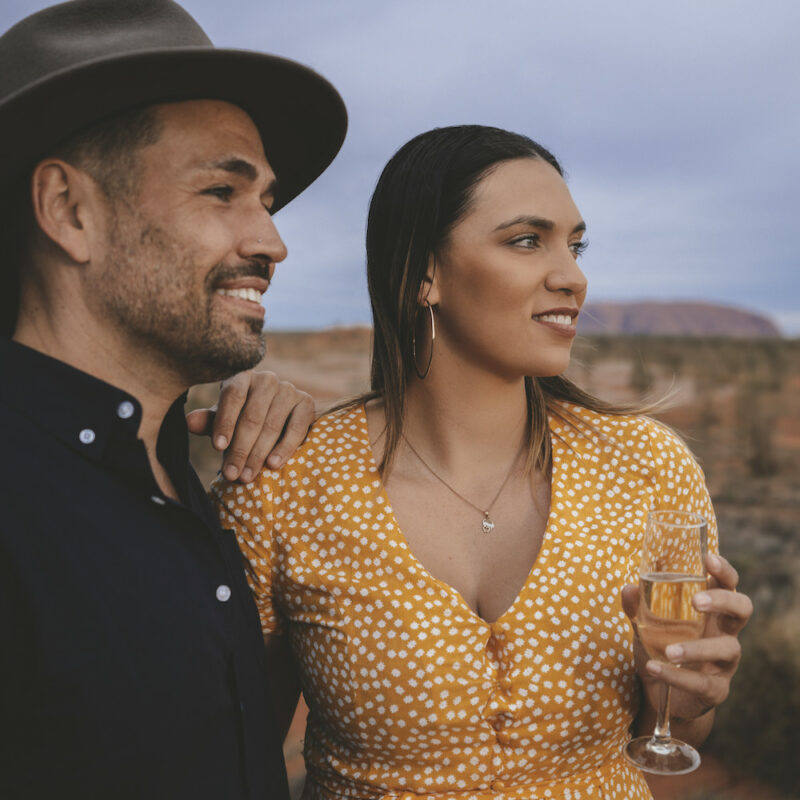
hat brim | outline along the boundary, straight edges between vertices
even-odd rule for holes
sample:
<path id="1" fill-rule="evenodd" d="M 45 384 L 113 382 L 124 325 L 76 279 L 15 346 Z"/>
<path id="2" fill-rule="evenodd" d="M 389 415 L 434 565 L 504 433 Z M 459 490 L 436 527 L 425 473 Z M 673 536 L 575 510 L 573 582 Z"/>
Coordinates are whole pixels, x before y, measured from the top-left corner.
<path id="1" fill-rule="evenodd" d="M 273 211 L 279 210 L 306 188 L 328 167 L 340 148 L 348 125 L 344 102 L 331 84 L 311 69 L 285 59 L 256 52 L 199 47 L 144 51 L 99 59 L 54 74 L 6 99 L 0 106 L 0 186 L 6 189 L 58 142 L 105 117 L 139 106 L 198 99 L 219 99 L 237 105 L 248 113 L 261 135 L 267 158 L 279 181 Z"/>

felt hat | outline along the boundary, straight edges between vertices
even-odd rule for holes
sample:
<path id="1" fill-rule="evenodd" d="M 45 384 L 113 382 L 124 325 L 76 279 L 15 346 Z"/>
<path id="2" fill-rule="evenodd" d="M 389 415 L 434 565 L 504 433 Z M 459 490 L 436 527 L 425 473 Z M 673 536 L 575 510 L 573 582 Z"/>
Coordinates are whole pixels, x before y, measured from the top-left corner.
<path id="1" fill-rule="evenodd" d="M 44 9 L 20 21 L 0 37 L 0 190 L 4 189 L 58 141 L 106 117 L 136 106 L 192 99 L 221 99 L 239 106 L 251 116 L 261 135 L 267 157 L 280 182 L 273 210 L 281 208 L 314 181 L 332 161 L 344 139 L 348 119 L 342 99 L 329 82 L 305 66 L 283 58 L 257 52 L 215 48 L 197 22 L 173 0 L 72 0 Z"/>

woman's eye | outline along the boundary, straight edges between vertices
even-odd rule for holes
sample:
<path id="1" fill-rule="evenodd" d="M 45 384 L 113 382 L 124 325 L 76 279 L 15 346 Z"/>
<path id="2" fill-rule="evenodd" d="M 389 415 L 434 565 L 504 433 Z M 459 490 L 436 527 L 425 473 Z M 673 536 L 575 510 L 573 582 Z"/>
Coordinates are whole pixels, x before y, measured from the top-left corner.
<path id="1" fill-rule="evenodd" d="M 581 241 L 575 242 L 570 245 L 570 248 L 576 258 L 580 257 L 586 250 L 589 244 L 588 240 L 583 240 Z"/>
<path id="2" fill-rule="evenodd" d="M 225 201 L 229 201 L 233 193 L 233 187 L 226 185 L 218 185 L 205 190 L 204 194 L 211 195 Z"/>
<path id="3" fill-rule="evenodd" d="M 526 234 L 512 239 L 511 244 L 515 246 L 520 246 L 526 249 L 533 249 L 539 246 L 539 236 L 536 234 Z"/>

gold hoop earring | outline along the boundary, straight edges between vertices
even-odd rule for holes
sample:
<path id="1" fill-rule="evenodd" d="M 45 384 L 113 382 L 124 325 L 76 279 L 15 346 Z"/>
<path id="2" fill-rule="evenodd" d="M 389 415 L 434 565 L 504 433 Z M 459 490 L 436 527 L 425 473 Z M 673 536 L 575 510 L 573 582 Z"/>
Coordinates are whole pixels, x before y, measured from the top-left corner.
<path id="1" fill-rule="evenodd" d="M 415 329 L 412 341 L 412 351 L 414 363 L 414 368 L 418 378 L 422 380 L 426 378 L 430 370 L 433 353 L 433 346 L 435 338 L 435 326 L 434 313 L 431 304 L 426 301 L 425 304 L 430 314 L 431 336 L 430 354 L 424 372 L 421 373 L 417 365 L 416 342 L 416 319 L 415 322 Z"/>

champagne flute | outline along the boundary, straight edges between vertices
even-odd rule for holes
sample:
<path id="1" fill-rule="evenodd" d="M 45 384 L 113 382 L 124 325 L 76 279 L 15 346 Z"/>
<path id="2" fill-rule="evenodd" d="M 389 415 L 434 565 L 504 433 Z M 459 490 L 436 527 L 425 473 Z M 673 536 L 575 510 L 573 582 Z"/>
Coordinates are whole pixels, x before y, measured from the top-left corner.
<path id="1" fill-rule="evenodd" d="M 693 595 L 708 588 L 705 561 L 707 550 L 707 522 L 700 514 L 675 510 L 656 510 L 649 513 L 643 544 L 639 583 L 639 602 L 635 623 L 640 640 L 650 658 L 668 663 L 665 651 L 670 644 L 701 638 L 706 617 L 692 606 Z M 656 774 L 673 775 L 690 772 L 700 765 L 700 756 L 692 746 L 671 737 L 669 722 L 670 687 L 662 682 L 655 730 L 652 736 L 632 739 L 623 750 L 624 757 L 639 769 Z"/>

